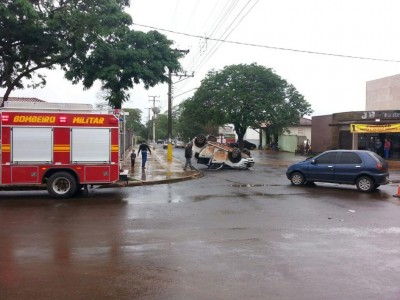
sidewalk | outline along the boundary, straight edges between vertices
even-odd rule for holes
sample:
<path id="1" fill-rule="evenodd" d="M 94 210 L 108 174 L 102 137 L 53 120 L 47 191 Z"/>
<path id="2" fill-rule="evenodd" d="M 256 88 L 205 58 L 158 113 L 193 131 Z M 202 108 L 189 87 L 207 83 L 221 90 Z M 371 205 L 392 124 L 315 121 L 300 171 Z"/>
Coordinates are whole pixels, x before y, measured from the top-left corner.
<path id="1" fill-rule="evenodd" d="M 145 169 L 141 169 L 142 160 L 141 154 L 137 155 L 134 167 L 131 168 L 130 151 L 126 151 L 123 167 L 124 170 L 128 170 L 128 185 L 142 185 L 160 183 L 168 183 L 181 181 L 201 177 L 202 173 L 198 171 L 183 171 L 184 162 L 173 157 L 171 162 L 167 160 L 167 150 L 155 148 L 157 149 L 151 150 L 151 154 L 148 154 L 148 158 Z M 138 153 L 138 148 L 135 146 L 135 152 Z"/>
<path id="2" fill-rule="evenodd" d="M 124 170 L 128 170 L 128 182 L 120 181 L 117 185 L 144 185 L 170 183 L 193 179 L 203 176 L 202 172 L 197 170 L 193 171 L 183 171 L 184 161 L 173 157 L 171 162 L 167 160 L 167 150 L 157 148 L 152 150 L 152 154 L 148 155 L 148 159 L 145 170 L 141 168 L 141 154 L 137 155 L 134 167 L 131 167 L 130 155 L 130 151 L 126 151 L 123 167 Z M 259 165 L 275 167 L 287 167 L 291 164 L 305 160 L 306 157 L 299 155 L 294 155 L 294 153 L 259 150 L 254 150 L 251 153 L 255 160 L 255 168 Z M 400 183 L 400 162 L 389 162 L 390 178 L 391 183 Z M 194 157 L 191 162 L 196 166 Z M 135 147 L 136 154 L 138 149 Z"/>

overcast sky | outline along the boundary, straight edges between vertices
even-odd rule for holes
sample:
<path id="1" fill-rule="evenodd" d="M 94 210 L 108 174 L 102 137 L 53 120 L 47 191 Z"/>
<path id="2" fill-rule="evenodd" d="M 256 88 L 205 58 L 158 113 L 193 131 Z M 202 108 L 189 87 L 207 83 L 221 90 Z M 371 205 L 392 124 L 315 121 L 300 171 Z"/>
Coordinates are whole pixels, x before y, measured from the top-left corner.
<path id="1" fill-rule="evenodd" d="M 272 69 L 279 75 L 295 86 L 311 105 L 314 111 L 313 115 L 321 115 L 347 111 L 365 110 L 366 81 L 394 75 L 400 74 L 400 19 L 398 15 L 400 10 L 400 0 L 300 0 L 277 0 L 133 0 L 128 11 L 132 16 L 135 30 L 146 31 L 155 28 L 175 42 L 174 47 L 191 51 L 181 60 L 183 68 L 189 75 L 194 71 L 194 76 L 174 84 L 174 104 L 178 104 L 186 98 L 191 96 L 210 69 L 220 70 L 226 65 L 255 63 Z M 61 72 L 51 71 L 48 76 L 48 85 L 43 89 L 15 91 L 10 96 L 36 97 L 51 102 L 67 102 L 96 103 L 99 84 L 87 91 L 83 91 L 81 85 L 74 86 L 64 79 Z M 130 92 L 131 100 L 122 106 L 128 108 L 141 108 L 147 118 L 147 108 L 151 107 L 150 96 L 157 96 L 157 104 L 164 112 L 167 108 L 167 85 L 161 85 L 146 91 L 139 85 Z M 173 77 L 174 82 L 180 81 L 179 77 Z M 330 55 L 316 54 L 325 53 Z"/>

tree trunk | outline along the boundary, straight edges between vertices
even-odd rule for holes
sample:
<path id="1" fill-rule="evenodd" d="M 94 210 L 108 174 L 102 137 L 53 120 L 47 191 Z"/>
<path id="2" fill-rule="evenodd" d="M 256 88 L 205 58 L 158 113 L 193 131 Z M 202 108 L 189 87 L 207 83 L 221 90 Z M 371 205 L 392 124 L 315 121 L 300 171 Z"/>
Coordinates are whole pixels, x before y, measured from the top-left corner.
<path id="1" fill-rule="evenodd" d="M 0 107 L 4 107 L 4 103 L 7 101 L 8 101 L 9 96 L 12 90 L 12 88 L 7 88 L 7 89 L 3 97 L 3 100 L 0 106 Z"/>
<path id="2" fill-rule="evenodd" d="M 243 150 L 244 146 L 243 143 L 243 139 L 246 132 L 247 128 L 243 128 L 242 126 L 235 124 L 234 123 L 235 129 L 235 131 L 238 136 L 238 144 L 240 149 Z"/>

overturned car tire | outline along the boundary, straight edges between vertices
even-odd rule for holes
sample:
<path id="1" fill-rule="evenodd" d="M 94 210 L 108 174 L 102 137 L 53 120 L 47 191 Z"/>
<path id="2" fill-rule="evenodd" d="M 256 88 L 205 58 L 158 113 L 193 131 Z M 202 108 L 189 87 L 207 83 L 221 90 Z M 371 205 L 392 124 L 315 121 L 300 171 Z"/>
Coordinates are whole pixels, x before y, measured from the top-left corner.
<path id="1" fill-rule="evenodd" d="M 207 141 L 216 142 L 217 142 L 217 137 L 216 137 L 213 135 L 209 135 L 207 139 Z"/>
<path id="2" fill-rule="evenodd" d="M 199 148 L 203 147 L 206 143 L 207 141 L 206 137 L 202 134 L 200 134 L 195 137 L 194 142 L 195 146 Z"/>
<path id="3" fill-rule="evenodd" d="M 247 154 L 245 155 L 251 156 L 251 152 L 246 148 L 245 147 L 242 151 L 242 153 Z"/>
<path id="4" fill-rule="evenodd" d="M 231 152 L 229 152 L 228 157 L 228 158 L 232 163 L 236 163 L 240 162 L 240 161 L 242 158 L 240 150 L 237 148 L 236 148 Z"/>

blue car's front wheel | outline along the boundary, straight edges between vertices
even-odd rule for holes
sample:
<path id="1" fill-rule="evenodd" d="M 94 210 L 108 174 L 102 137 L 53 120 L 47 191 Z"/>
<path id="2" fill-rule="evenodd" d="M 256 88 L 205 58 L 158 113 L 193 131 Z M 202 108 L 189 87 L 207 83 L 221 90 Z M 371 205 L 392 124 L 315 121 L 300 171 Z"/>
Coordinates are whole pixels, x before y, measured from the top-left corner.
<path id="1" fill-rule="evenodd" d="M 292 185 L 299 186 L 304 184 L 305 183 L 305 179 L 303 175 L 299 172 L 295 172 L 291 174 L 290 180 Z"/>

